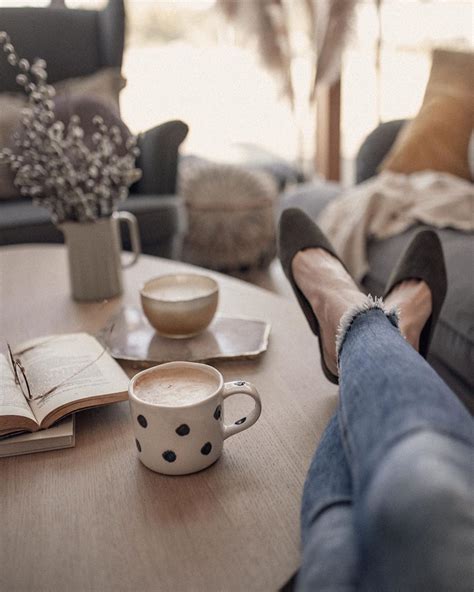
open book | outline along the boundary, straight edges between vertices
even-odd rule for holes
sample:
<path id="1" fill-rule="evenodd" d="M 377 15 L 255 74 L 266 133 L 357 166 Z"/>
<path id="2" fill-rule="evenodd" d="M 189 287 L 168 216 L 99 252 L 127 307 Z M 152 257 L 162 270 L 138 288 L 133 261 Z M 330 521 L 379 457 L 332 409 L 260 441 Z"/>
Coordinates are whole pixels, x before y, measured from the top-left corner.
<path id="1" fill-rule="evenodd" d="M 10 363 L 6 356 L 0 354 L 0 436 L 11 433 L 23 431 L 33 432 L 50 426 L 63 417 L 78 410 L 107 404 L 127 399 L 128 377 L 118 364 L 95 338 L 85 333 L 74 333 L 40 338 L 23 343 L 12 348 L 14 358 L 19 360 L 24 369 L 32 399 L 25 397 L 20 386 L 15 380 L 15 376 Z"/>

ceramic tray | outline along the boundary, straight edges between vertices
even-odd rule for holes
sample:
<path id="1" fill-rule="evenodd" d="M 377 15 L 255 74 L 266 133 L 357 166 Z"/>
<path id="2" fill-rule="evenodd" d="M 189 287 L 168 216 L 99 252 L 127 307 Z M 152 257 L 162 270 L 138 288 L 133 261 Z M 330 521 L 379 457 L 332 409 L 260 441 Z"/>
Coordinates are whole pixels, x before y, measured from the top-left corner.
<path id="1" fill-rule="evenodd" d="M 98 338 L 108 349 L 110 354 L 117 359 L 148 363 L 161 363 L 177 360 L 203 362 L 220 359 L 251 359 L 256 357 L 267 349 L 270 326 L 267 322 L 245 318 L 237 318 L 217 315 L 209 327 L 202 333 L 192 338 L 180 339 L 173 339 L 159 336 L 148 322 L 141 309 L 126 307 L 108 321 L 106 327 L 99 333 Z"/>

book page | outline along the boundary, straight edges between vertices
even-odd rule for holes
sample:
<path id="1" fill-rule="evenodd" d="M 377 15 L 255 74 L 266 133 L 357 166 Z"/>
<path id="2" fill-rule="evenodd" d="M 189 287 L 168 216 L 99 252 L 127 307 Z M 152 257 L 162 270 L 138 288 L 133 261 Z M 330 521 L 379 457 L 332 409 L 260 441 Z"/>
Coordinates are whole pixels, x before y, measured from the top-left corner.
<path id="1" fill-rule="evenodd" d="M 22 416 L 32 420 L 36 423 L 36 420 L 20 388 L 16 383 L 10 364 L 4 355 L 0 355 L 0 416 Z"/>
<path id="2" fill-rule="evenodd" d="M 30 402 L 30 406 L 39 424 L 50 412 L 72 402 L 127 390 L 129 380 L 126 374 L 94 337 L 85 333 L 78 333 L 55 336 L 38 341 L 32 346 L 31 342 L 17 347 L 16 351 L 23 364 L 33 398 L 41 396 L 53 389 L 51 393 L 44 397 Z"/>

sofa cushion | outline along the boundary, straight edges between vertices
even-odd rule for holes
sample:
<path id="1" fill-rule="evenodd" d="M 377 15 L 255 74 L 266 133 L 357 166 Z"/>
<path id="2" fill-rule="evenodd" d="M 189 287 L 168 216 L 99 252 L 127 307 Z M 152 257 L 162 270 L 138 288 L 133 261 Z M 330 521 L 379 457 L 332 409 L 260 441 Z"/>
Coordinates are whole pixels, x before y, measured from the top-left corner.
<path id="1" fill-rule="evenodd" d="M 290 207 L 296 207 L 305 211 L 309 216 L 315 220 L 330 201 L 342 193 L 342 188 L 339 184 L 330 182 L 308 182 L 297 185 L 281 195 L 280 211 Z"/>
<path id="2" fill-rule="evenodd" d="M 386 170 L 406 174 L 427 170 L 446 172 L 465 179 L 471 180 L 468 162 L 468 147 L 470 132 L 474 119 L 473 115 L 474 109 L 470 106 L 474 98 L 467 99 L 451 96 L 441 95 L 432 98 L 425 103 L 415 119 L 407 123 L 396 140 L 389 154 L 382 164 L 380 170 Z"/>
<path id="3" fill-rule="evenodd" d="M 174 255 L 170 246 L 174 235 L 180 235 L 184 230 L 185 220 L 184 209 L 181 200 L 175 196 L 147 196 L 129 197 L 119 208 L 131 212 L 137 217 L 139 225 L 143 252 L 168 257 Z M 51 222 L 49 212 L 44 208 L 32 205 L 29 201 L 18 199 L 2 203 L 0 207 L 0 245 L 24 243 L 54 243 L 63 242 L 62 234 L 55 225 Z M 124 224 L 124 245 L 126 249 L 130 248 L 130 241 L 128 235 L 128 229 Z"/>

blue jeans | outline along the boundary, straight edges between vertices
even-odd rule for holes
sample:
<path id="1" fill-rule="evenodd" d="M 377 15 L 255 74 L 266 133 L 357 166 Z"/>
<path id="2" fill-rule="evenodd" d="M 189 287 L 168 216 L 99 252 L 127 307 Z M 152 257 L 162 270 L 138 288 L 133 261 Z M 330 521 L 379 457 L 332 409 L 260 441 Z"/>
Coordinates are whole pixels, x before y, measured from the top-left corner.
<path id="1" fill-rule="evenodd" d="M 373 309 L 356 316 L 346 335 L 339 358 L 340 390 L 339 408 L 327 427 L 310 466 L 304 489 L 301 514 L 303 554 L 296 590 L 316 592 L 369 591 L 377 592 L 472 591 L 474 587 L 474 429 L 470 414 L 424 359 L 407 343 L 381 310 Z"/>

